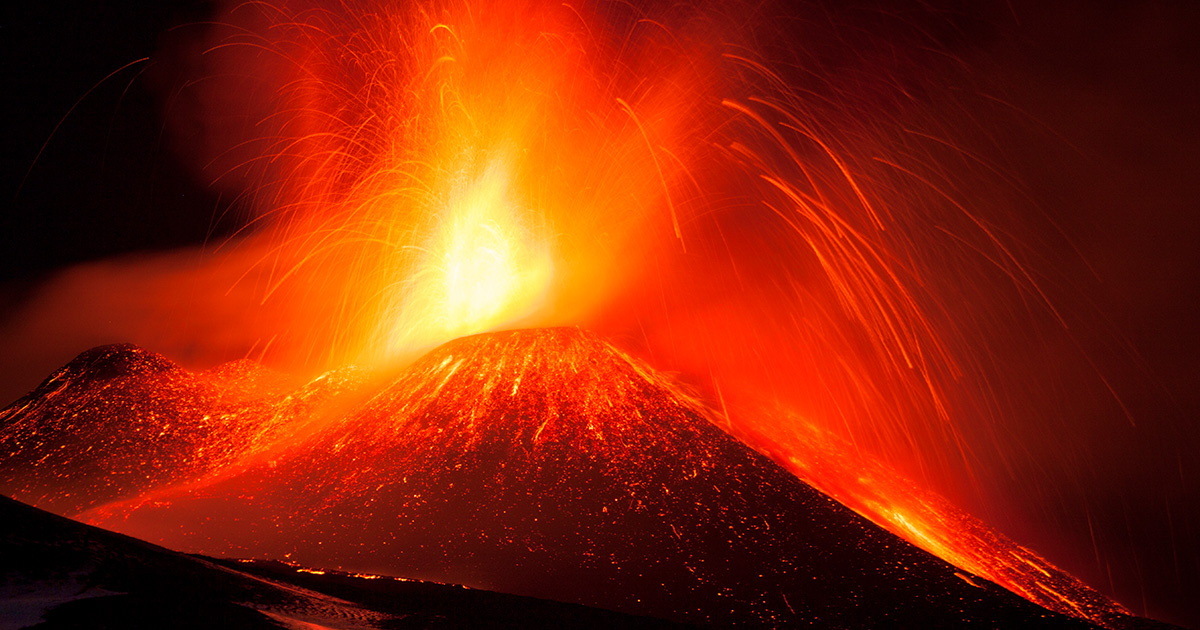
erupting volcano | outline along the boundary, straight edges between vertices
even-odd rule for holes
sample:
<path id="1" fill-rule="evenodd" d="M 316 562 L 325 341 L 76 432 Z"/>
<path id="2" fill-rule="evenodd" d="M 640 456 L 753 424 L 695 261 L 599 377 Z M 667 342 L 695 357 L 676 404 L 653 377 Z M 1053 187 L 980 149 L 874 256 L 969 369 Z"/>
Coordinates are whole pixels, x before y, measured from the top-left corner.
<path id="1" fill-rule="evenodd" d="M 363 581 L 381 575 L 470 586 L 521 608 L 536 598 L 570 604 L 552 613 L 682 624 L 855 627 L 1158 627 L 1129 611 L 1130 575 L 1113 569 L 1113 520 L 1063 506 L 1051 532 L 1046 504 L 1118 457 L 1072 442 L 1101 432 L 1055 418 L 1054 395 L 1073 391 L 1081 418 L 1106 404 L 1123 432 L 1140 426 L 1106 352 L 1097 310 L 1071 301 L 1070 264 L 1050 250 L 1072 248 L 1053 217 L 1038 218 L 1005 138 L 1019 106 L 973 70 L 971 37 L 1003 33 L 948 10 L 825 7 L 766 2 L 544 2 L 540 0 L 282 0 L 215 4 L 161 32 L 150 56 L 110 68 L 96 92 L 126 80 L 121 99 L 144 92 L 161 118 L 153 135 L 216 207 L 199 248 L 85 264 L 10 291 L 24 300 L 0 325 L 8 371 L 25 356 L 79 355 L 0 413 L 0 492 L 35 507 L 178 551 L 249 562 L 246 575 L 341 572 L 317 585 L 371 600 Z M 1189 511 L 1172 512 L 1187 496 L 1165 506 L 1177 586 L 1191 580 Z M 326 604 L 269 594 L 268 616 Z M 1036 534 L 1038 553 L 996 531 L 997 521 Z M 384 627 L 405 607 L 375 608 L 356 624 Z M 258 597 L 249 589 L 216 590 L 220 609 Z M 53 136 L 33 160 L 53 163 Z M 1062 552 L 1041 544 L 1066 537 Z"/>

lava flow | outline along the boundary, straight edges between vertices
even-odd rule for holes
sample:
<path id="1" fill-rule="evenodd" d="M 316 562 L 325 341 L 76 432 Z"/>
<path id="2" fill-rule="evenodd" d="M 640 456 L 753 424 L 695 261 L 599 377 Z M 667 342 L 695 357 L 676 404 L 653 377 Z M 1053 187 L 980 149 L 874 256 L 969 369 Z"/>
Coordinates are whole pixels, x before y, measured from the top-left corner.
<path id="1" fill-rule="evenodd" d="M 139 348 L 109 348 L 86 353 L 0 416 L 0 492 L 188 552 L 295 558 L 316 565 L 439 579 L 686 621 L 783 623 L 796 618 L 835 625 L 998 623 L 1126 626 L 1136 621 L 1125 609 L 893 471 L 944 481 L 971 467 L 974 452 L 1004 448 L 985 362 L 996 302 L 1009 299 L 1051 321 L 1057 317 L 1014 237 L 969 201 L 993 192 L 973 170 L 960 181 L 938 158 L 975 162 L 924 115 L 919 97 L 938 81 L 912 70 L 941 57 L 912 32 L 908 48 L 865 43 L 860 55 L 881 66 L 870 73 L 797 51 L 775 60 L 769 7 L 718 6 L 482 0 L 477 2 L 239 3 L 213 25 L 201 65 L 214 80 L 195 84 L 241 106 L 253 123 L 193 150 L 216 185 L 236 189 L 258 219 L 221 260 L 255 259 L 241 280 L 279 315 L 253 340 L 266 362 L 318 377 L 298 389 L 250 362 L 195 375 Z M 616 339 L 640 360 L 563 323 Z M 469 336 L 524 325 L 534 330 Z"/>

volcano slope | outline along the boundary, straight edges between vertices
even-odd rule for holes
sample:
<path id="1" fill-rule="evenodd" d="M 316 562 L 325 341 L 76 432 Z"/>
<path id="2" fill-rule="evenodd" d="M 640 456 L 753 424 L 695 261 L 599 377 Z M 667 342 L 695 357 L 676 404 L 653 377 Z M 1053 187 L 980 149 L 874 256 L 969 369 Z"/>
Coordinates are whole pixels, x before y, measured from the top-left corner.
<path id="1" fill-rule="evenodd" d="M 81 354 L 46 379 L 40 386 L 0 413 L 0 493 L 58 513 L 71 514 L 101 502 L 132 496 L 159 485 L 191 478 L 236 458 L 239 443 L 269 416 L 262 401 L 252 402 L 238 395 L 228 380 L 218 383 L 202 375 L 191 374 L 158 354 L 127 344 L 96 347 Z"/>
<path id="2" fill-rule="evenodd" d="M 82 515 L 89 522 L 181 550 L 219 555 L 286 558 L 308 565 L 436 580 L 691 623 L 812 624 L 827 627 L 1090 627 L 1089 623 L 1047 611 L 980 578 L 971 578 L 841 506 L 711 424 L 700 407 L 659 374 L 594 336 L 575 329 L 538 329 L 485 334 L 456 340 L 431 351 L 355 412 L 344 415 L 278 459 L 269 458 L 229 476 L 158 491 L 143 498 L 105 505 Z"/>

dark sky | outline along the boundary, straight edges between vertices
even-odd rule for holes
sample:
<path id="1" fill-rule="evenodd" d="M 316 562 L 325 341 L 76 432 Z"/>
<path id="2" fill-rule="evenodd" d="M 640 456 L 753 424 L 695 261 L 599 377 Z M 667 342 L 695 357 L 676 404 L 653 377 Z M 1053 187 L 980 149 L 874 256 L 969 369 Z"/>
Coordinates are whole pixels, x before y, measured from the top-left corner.
<path id="1" fill-rule="evenodd" d="M 205 5 L 171 2 L 96 3 L 65 1 L 5 4 L 0 20 L 5 92 L 4 149 L 0 157 L 0 202 L 3 208 L 0 226 L 0 280 L 20 279 L 67 264 L 144 248 L 161 248 L 196 242 L 210 230 L 217 204 L 178 164 L 162 142 L 159 108 L 142 77 L 144 62 L 112 74 L 128 63 L 152 55 L 162 33 L 172 25 L 205 16 Z"/>
<path id="2" fill-rule="evenodd" d="M 981 55 L 995 59 L 1010 102 L 1028 115 L 1031 124 L 1009 138 L 1009 157 L 1037 204 L 1078 250 L 1086 265 L 1078 267 L 1074 256 L 1049 256 L 1069 280 L 1056 285 L 1052 299 L 1074 306 L 1073 336 L 1131 413 L 1133 423 L 1123 425 L 1108 396 L 1086 396 L 1066 384 L 1060 390 L 1070 425 L 1098 427 L 1084 445 L 1093 461 L 1078 481 L 1042 495 L 1045 502 L 1088 506 L 1071 517 L 1046 515 L 1044 530 L 1082 531 L 1102 520 L 1110 525 L 1092 529 L 1101 553 L 1113 561 L 1112 569 L 1141 577 L 1115 590 L 1128 607 L 1200 628 L 1200 612 L 1194 594 L 1200 592 L 1200 471 L 1194 455 L 1200 447 L 1200 337 L 1195 326 L 1200 300 L 1200 168 L 1197 82 L 1200 78 L 1200 56 L 1192 44 L 1200 35 L 1200 6 L 1186 2 L 1012 2 L 1013 19 Z M 1103 587 L 1102 572 L 1075 570 L 1093 584 Z M 1014 349 L 1015 354 L 1033 358 L 1032 347 Z M 1076 362 L 1063 364 L 1064 371 L 1084 367 Z M 1036 545 L 1037 532 L 1021 538 Z M 1105 561 L 1075 564 L 1099 567 Z"/>
<path id="3" fill-rule="evenodd" d="M 1200 291 L 1200 110 L 1195 86 L 1200 84 L 1200 4 L 1181 1 L 1043 3 L 1032 0 L 944 1 L 930 20 L 956 55 L 994 84 L 1020 124 L 993 139 L 998 155 L 1018 177 L 1040 222 L 1060 229 L 1043 255 L 1061 281 L 1048 283 L 1053 298 L 1074 305 L 1075 341 L 1113 386 L 1135 420 L 1131 425 L 1109 401 L 1094 399 L 1063 376 L 1058 386 L 1076 422 L 1108 427 L 1086 443 L 1092 465 L 1076 484 L 1053 485 L 1036 498 L 1065 508 L 1031 512 L 1013 534 L 1036 547 L 1062 539 L 1085 540 L 1088 526 L 1111 564 L 1090 559 L 1087 544 L 1051 556 L 1138 611 L 1200 627 L 1200 610 L 1192 596 L 1200 590 L 1200 467 L 1200 335 L 1196 329 Z M 148 64 L 124 65 L 155 53 L 170 27 L 204 19 L 212 9 L 205 2 L 152 1 L 109 3 L 58 0 L 34 3 L 5 3 L 0 10 L 0 66 L 5 95 L 0 156 L 0 317 L 10 317 L 46 277 L 71 264 L 125 254 L 219 241 L 240 226 L 237 206 L 204 187 L 168 146 L 160 113 L 162 84 L 147 79 Z M 68 357 L 2 359 L 0 397 L 5 403 L 33 386 Z M 1051 370 L 1053 361 L 1027 347 L 1014 347 L 1008 361 L 1029 360 L 1031 370 Z M 875 1 L 871 10 L 927 16 L 929 4 Z M 1109 568 L 1120 576 L 1110 584 L 1097 583 Z"/>

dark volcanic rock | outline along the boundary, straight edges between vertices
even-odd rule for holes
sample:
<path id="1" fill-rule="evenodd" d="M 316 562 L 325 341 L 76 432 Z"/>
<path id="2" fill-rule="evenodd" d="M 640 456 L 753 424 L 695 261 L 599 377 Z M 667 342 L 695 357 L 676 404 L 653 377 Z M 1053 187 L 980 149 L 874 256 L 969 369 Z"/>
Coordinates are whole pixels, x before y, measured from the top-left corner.
<path id="1" fill-rule="evenodd" d="M 123 536 L 77 523 L 0 496 L 0 555 L 4 560 L 0 570 L 0 604 L 6 621 L 36 622 L 40 608 L 49 608 L 39 628 L 128 627 L 194 627 L 281 628 L 271 617 L 238 604 L 254 604 L 266 609 L 304 611 L 316 616 L 351 617 L 354 607 L 297 593 L 241 573 Z"/>
<path id="2" fill-rule="evenodd" d="M 211 485 L 96 510 L 85 516 L 98 523 L 179 549 L 237 556 L 288 557 L 306 564 L 445 581 L 693 623 L 815 624 L 826 627 L 1090 627 L 1084 622 L 1051 613 L 980 578 L 962 579 L 955 568 L 864 520 L 710 424 L 702 408 L 651 369 L 591 335 L 574 329 L 508 331 L 459 339 L 432 351 L 356 412 L 332 423 L 290 454 Z"/>
<path id="3" fill-rule="evenodd" d="M 0 628 L 31 626 L 38 629 L 171 628 L 221 629 L 340 628 L 449 628 L 458 627 L 555 628 L 669 627 L 664 623 L 585 607 L 462 588 L 452 585 L 328 574 L 279 563 L 216 562 L 208 558 L 186 556 L 131 538 L 77 523 L 0 496 Z"/>

